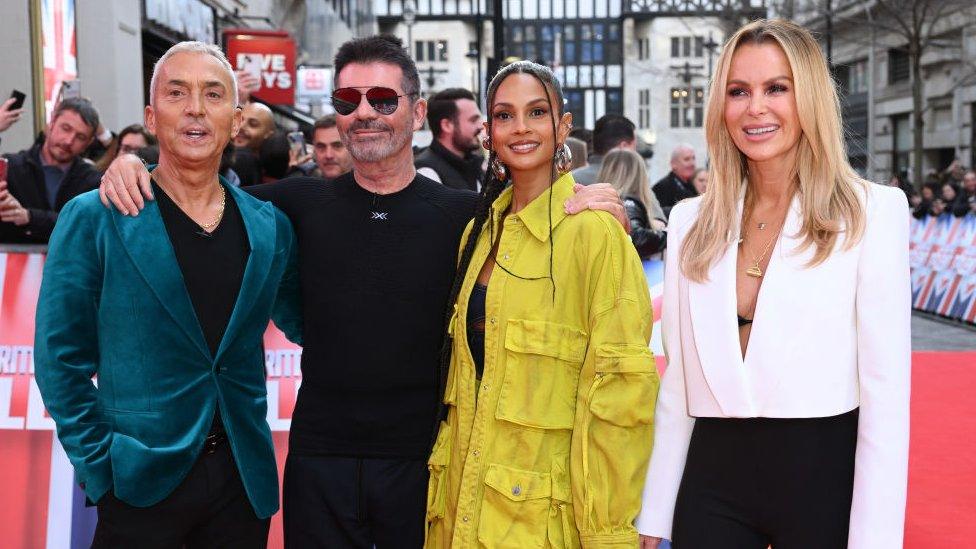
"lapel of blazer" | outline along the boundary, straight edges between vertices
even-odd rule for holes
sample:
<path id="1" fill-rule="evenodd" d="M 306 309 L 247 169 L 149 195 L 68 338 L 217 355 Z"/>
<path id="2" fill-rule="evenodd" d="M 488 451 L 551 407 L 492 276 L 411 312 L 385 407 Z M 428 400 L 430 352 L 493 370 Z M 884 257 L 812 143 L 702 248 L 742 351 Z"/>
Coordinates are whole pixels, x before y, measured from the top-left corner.
<path id="1" fill-rule="evenodd" d="M 728 236 L 724 254 L 714 264 L 708 274 L 708 278 L 704 283 L 688 282 L 688 298 L 696 348 L 703 373 L 717 402 L 728 416 L 741 415 L 743 410 L 749 409 L 751 405 L 739 342 L 736 315 L 736 281 L 738 226 L 741 218 L 744 201 L 744 191 L 738 200 L 738 215 Z"/>
<path id="2" fill-rule="evenodd" d="M 234 340 L 246 321 L 248 315 L 258 299 L 272 266 L 277 238 L 274 208 L 270 202 L 257 201 L 239 189 L 222 182 L 228 191 L 234 198 L 242 217 L 249 241 L 251 250 L 246 265 L 241 285 L 235 305 L 215 358 L 216 363 Z"/>
<path id="3" fill-rule="evenodd" d="M 735 239 L 726 245 L 726 252 L 713 266 L 708 275 L 708 280 L 702 283 L 688 281 L 688 298 L 696 348 L 702 371 L 717 402 L 727 415 L 736 416 L 751 408 L 751 404 L 740 350 L 736 317 L 736 281 L 737 245 Z"/>
<path id="4" fill-rule="evenodd" d="M 112 218 L 126 251 L 140 274 L 163 307 L 207 360 L 211 361 L 211 356 L 188 294 L 182 274 L 166 229 L 159 211 L 158 204 L 154 201 L 147 201 L 144 210 L 135 217 L 123 216 L 114 208 Z"/>

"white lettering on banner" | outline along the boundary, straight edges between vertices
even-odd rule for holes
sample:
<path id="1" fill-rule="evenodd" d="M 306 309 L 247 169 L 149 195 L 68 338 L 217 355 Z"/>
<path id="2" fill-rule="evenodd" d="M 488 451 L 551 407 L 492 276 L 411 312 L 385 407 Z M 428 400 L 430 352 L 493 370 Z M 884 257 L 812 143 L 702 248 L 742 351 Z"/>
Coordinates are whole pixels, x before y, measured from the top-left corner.
<path id="1" fill-rule="evenodd" d="M 270 378 L 283 377 L 301 377 L 301 361 L 302 349 L 270 349 L 265 351 L 266 376 Z"/>
<path id="2" fill-rule="evenodd" d="M 281 389 L 279 380 L 267 380 L 267 392 L 268 396 L 267 401 L 268 408 L 266 418 L 271 430 L 275 432 L 282 431 L 286 432 L 290 430 L 291 418 L 285 419 L 279 417 Z M 297 395 L 302 381 L 299 379 L 294 382 L 294 393 L 293 398 L 297 401 Z"/>
<path id="3" fill-rule="evenodd" d="M 12 415 L 13 391 L 13 383 L 14 379 L 10 377 L 0 377 L 0 430 L 24 430 L 25 418 Z"/>
<path id="4" fill-rule="evenodd" d="M 30 382 L 26 423 L 26 430 L 55 430 L 55 424 L 53 420 L 47 413 L 37 384 L 35 378 L 31 377 Z"/>
<path id="5" fill-rule="evenodd" d="M 47 413 L 37 384 L 33 375 L 33 348 L 29 346 L 0 346 L 0 413 L 0 430 L 55 430 L 55 423 Z M 301 385 L 301 361 L 302 349 L 268 349 L 265 354 L 268 400 L 267 421 L 273 431 L 288 431 L 290 427 L 290 410 L 282 413 L 280 404 L 283 400 L 288 403 L 295 402 Z M 23 404 L 26 395 L 26 414 L 17 416 L 13 410 L 15 401 L 22 403 L 16 407 L 20 413 L 24 413 Z M 289 380 L 281 384 L 282 379 Z M 97 378 L 92 381 L 97 385 Z"/>
<path id="6" fill-rule="evenodd" d="M 257 60 L 261 70 L 261 79 L 265 88 L 291 89 L 293 83 L 291 73 L 287 71 L 285 63 L 287 57 L 283 54 L 267 54 L 240 52 L 237 56 L 236 66 L 239 71 L 246 68 L 249 57 L 252 61 Z"/>

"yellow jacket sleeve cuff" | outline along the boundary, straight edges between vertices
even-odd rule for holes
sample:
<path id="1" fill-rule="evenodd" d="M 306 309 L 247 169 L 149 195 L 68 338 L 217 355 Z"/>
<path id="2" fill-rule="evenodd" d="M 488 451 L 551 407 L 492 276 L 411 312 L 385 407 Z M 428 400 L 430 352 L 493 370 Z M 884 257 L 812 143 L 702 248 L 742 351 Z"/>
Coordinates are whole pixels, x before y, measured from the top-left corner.
<path id="1" fill-rule="evenodd" d="M 580 539 L 583 549 L 633 549 L 637 547 L 639 540 L 637 531 L 622 533 L 581 535 Z"/>

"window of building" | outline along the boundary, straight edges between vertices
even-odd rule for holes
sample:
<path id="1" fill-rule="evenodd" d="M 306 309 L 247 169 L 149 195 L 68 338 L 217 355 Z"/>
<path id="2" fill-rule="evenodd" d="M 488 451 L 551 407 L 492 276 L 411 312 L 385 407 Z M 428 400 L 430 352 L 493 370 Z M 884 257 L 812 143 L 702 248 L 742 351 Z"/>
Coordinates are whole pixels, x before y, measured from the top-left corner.
<path id="1" fill-rule="evenodd" d="M 447 40 L 419 40 L 415 42 L 415 61 L 420 62 L 430 62 L 439 61 L 444 62 L 448 61 L 447 48 Z"/>
<path id="2" fill-rule="evenodd" d="M 852 94 L 859 93 L 866 93 L 868 89 L 868 64 L 866 60 L 861 60 L 850 65 L 849 76 L 848 92 Z"/>
<path id="3" fill-rule="evenodd" d="M 638 48 L 638 60 L 646 60 L 650 58 L 650 39 L 646 38 L 639 39 L 637 44 Z"/>
<path id="4" fill-rule="evenodd" d="M 704 55 L 704 36 L 675 36 L 671 38 L 671 58 L 702 58 Z"/>
<path id="5" fill-rule="evenodd" d="M 670 104 L 670 124 L 672 128 L 702 128 L 704 109 L 704 89 L 700 87 L 690 87 L 688 88 L 672 88 Z"/>
<path id="6" fill-rule="evenodd" d="M 650 100 L 651 94 L 651 89 L 642 89 L 638 91 L 638 127 L 643 129 L 651 127 L 651 104 Z"/>
<path id="7" fill-rule="evenodd" d="M 892 169 L 893 173 L 899 173 L 909 170 L 910 158 L 913 137 L 910 126 L 909 115 L 905 114 L 892 117 L 891 121 L 893 132 L 893 162 Z"/>
<path id="8" fill-rule="evenodd" d="M 909 56 L 906 49 L 902 48 L 893 48 L 888 51 L 888 81 L 889 85 L 909 80 L 910 76 L 910 71 Z"/>
<path id="9" fill-rule="evenodd" d="M 618 89 L 607 89 L 606 94 L 605 105 L 604 110 L 605 114 L 614 114 L 623 115 L 623 108 L 622 91 Z"/>
<path id="10" fill-rule="evenodd" d="M 835 77 L 837 81 L 839 89 L 846 94 L 853 94 L 866 93 L 868 84 L 868 73 L 866 60 L 863 60 L 844 65 L 836 65 L 834 68 Z"/>
<path id="11" fill-rule="evenodd" d="M 953 122 L 952 109 L 951 105 L 946 105 L 933 108 L 932 113 L 933 126 L 932 130 L 937 131 L 942 131 L 949 130 L 954 126 Z"/>

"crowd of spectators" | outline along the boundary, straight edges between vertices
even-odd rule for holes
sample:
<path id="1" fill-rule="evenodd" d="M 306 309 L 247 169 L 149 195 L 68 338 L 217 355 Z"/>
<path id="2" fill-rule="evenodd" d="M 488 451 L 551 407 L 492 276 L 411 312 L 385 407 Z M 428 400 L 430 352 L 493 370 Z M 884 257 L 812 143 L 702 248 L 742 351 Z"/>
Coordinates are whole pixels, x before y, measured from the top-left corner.
<path id="1" fill-rule="evenodd" d="M 96 108 L 89 99 L 81 98 L 62 99 L 53 110 L 50 121 L 31 147 L 18 152 L 4 151 L 2 162 L 6 162 L 6 177 L 0 177 L 0 243 L 42 244 L 47 242 L 62 207 L 75 196 L 98 187 L 102 174 L 115 159 L 124 154 L 134 154 L 149 166 L 158 162 L 157 139 L 141 124 L 131 124 L 115 133 L 104 128 Z M 272 110 L 265 104 L 251 100 L 249 91 L 255 88 L 244 73 L 238 73 L 243 123 L 237 138 L 226 146 L 218 173 L 231 185 L 246 186 L 271 182 L 295 175 L 313 175 L 329 181 L 353 169 L 351 158 L 339 137 L 334 114 L 318 119 L 305 137 L 308 144 L 290 142 L 286 131 L 277 124 Z M 19 121 L 24 109 L 12 109 L 13 99 L 0 104 L 0 134 Z"/>
<path id="2" fill-rule="evenodd" d="M 971 213 L 976 215 L 976 170 L 965 168 L 959 161 L 955 161 L 941 172 L 932 172 L 928 174 L 924 183 L 917 192 L 903 176 L 895 175 L 889 180 L 889 185 L 901 188 L 908 197 L 913 216 L 919 219 L 930 216 L 952 215 L 959 218 Z"/>

